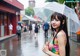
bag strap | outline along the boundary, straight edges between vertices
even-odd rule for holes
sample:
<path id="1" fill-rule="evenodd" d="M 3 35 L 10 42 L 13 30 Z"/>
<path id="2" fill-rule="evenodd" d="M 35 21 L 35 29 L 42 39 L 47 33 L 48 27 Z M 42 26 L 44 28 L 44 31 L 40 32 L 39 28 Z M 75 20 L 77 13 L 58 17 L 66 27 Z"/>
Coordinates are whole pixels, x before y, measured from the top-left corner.
<path id="1" fill-rule="evenodd" d="M 52 37 L 54 37 L 53 40 L 53 45 L 54 43 L 55 38 L 57 38 L 57 33 Z"/>

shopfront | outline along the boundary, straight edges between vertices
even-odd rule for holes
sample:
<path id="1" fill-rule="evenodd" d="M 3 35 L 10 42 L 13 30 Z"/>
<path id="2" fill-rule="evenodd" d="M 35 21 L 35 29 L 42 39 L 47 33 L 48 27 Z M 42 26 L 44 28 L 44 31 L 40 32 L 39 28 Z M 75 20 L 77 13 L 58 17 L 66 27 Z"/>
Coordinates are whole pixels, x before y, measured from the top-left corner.
<path id="1" fill-rule="evenodd" d="M 16 32 L 16 27 L 17 23 L 20 19 L 20 10 L 24 9 L 23 8 L 23 5 L 19 2 L 16 0 L 12 0 L 13 2 L 8 1 L 10 2 L 7 1 L 9 0 L 4 0 L 0 1 L 0 37 L 3 36 L 9 35 L 9 27 L 8 27 L 11 22 L 13 26 L 13 30 L 12 33 L 15 34 Z M 14 4 L 15 1 L 15 4 L 20 4 L 19 6 L 17 5 L 17 8 Z M 21 9 L 20 7 L 21 5 Z"/>

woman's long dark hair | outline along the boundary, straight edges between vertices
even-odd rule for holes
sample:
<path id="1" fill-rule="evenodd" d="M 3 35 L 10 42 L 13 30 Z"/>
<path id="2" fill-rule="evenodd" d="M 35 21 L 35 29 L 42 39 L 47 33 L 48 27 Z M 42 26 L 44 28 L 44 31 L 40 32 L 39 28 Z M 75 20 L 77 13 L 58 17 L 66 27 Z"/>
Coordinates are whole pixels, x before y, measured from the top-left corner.
<path id="1" fill-rule="evenodd" d="M 67 23 L 66 19 L 67 20 L 65 15 L 63 15 L 59 13 L 56 12 L 52 14 L 51 17 L 51 22 L 54 18 L 55 20 L 57 15 L 57 17 L 60 21 L 61 22 L 60 25 L 58 32 L 61 30 L 62 30 L 66 33 L 67 41 L 65 49 L 66 51 L 66 56 L 70 56 L 70 48 L 68 35 Z M 53 32 L 55 30 L 52 26 L 51 24 L 51 28 Z M 64 20 L 64 25 L 63 23 Z"/>

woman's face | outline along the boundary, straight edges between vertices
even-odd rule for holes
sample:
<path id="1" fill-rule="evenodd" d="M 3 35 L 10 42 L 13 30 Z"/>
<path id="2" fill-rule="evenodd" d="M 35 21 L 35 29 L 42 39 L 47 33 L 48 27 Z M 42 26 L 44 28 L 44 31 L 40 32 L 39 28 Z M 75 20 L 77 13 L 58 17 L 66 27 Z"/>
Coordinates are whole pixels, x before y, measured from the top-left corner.
<path id="1" fill-rule="evenodd" d="M 55 29 L 56 29 L 60 27 L 60 21 L 56 16 L 56 19 L 52 19 L 51 22 L 51 26 Z"/>

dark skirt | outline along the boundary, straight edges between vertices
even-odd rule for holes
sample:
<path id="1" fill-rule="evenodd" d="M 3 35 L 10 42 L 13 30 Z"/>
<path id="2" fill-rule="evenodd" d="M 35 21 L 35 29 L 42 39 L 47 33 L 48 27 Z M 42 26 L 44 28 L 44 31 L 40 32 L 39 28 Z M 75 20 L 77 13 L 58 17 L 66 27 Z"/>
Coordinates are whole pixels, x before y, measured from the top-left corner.
<path id="1" fill-rule="evenodd" d="M 17 30 L 16 34 L 19 36 L 21 36 L 21 30 Z"/>
<path id="2" fill-rule="evenodd" d="M 35 29 L 35 33 L 38 33 L 38 29 Z"/>

